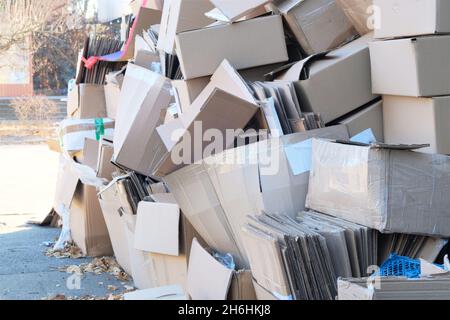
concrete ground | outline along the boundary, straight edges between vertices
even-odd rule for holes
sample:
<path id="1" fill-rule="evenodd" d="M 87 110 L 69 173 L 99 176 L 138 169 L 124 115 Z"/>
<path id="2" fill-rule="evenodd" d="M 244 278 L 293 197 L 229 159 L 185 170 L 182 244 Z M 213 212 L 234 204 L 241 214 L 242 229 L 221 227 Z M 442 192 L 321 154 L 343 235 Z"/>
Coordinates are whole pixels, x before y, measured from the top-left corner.
<path id="1" fill-rule="evenodd" d="M 58 271 L 58 268 L 70 265 L 77 265 L 91 261 L 87 259 L 58 259 L 45 256 L 46 242 L 53 242 L 58 238 L 60 230 L 29 225 L 27 221 L 42 220 L 51 208 L 55 189 L 59 155 L 49 150 L 46 145 L 14 145 L 0 146 L 0 300 L 41 300 L 61 293 L 67 297 L 83 297 L 88 295 L 102 298 L 112 294 L 121 294 L 129 283 L 121 283 L 110 274 L 94 275 L 88 275 L 81 278 L 81 289 L 73 289 L 73 285 L 76 281 L 69 282 L 67 286 L 67 280 L 71 275 Z M 118 288 L 115 293 L 108 290 L 109 284 Z"/>

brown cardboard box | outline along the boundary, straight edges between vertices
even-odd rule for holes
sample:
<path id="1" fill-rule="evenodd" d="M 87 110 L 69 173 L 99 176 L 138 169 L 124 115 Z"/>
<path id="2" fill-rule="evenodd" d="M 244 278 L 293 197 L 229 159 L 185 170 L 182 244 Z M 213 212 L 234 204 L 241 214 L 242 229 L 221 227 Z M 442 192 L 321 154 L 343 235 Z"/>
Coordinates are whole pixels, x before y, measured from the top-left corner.
<path id="1" fill-rule="evenodd" d="M 97 164 L 99 155 L 99 149 L 100 145 L 98 140 L 86 138 L 85 141 L 85 145 L 83 149 L 83 158 L 81 162 L 82 164 L 87 166 L 94 170 L 98 169 L 97 168 Z"/>
<path id="2" fill-rule="evenodd" d="M 66 119 L 60 122 L 58 131 L 61 146 L 64 151 L 69 154 L 74 154 L 83 150 L 86 138 L 97 139 L 99 131 L 103 128 L 104 130 L 105 136 L 110 136 L 114 135 L 115 122 L 110 119 L 103 119 L 97 123 L 97 119 L 86 119 L 82 120 L 78 119 Z"/>
<path id="3" fill-rule="evenodd" d="M 369 34 L 325 55 L 318 55 L 310 57 L 294 65 L 284 73 L 277 77 L 277 80 L 284 80 L 293 81 L 302 107 L 302 111 L 307 112 L 313 112 L 321 115 L 326 124 L 374 100 L 376 96 L 372 94 L 371 79 L 370 57 L 368 45 L 373 35 Z"/>
<path id="4" fill-rule="evenodd" d="M 252 272 L 248 270 L 242 270 L 240 271 L 235 271 L 232 280 L 228 294 L 228 300 L 235 301 L 252 301 L 257 300 L 257 298 L 254 285 L 253 284 Z"/>
<path id="5" fill-rule="evenodd" d="M 162 155 L 158 154 L 159 138 L 155 129 L 164 122 L 166 111 L 172 99 L 170 92 L 171 88 L 170 81 L 164 77 L 146 69 L 129 63 L 121 92 L 120 105 L 124 107 L 119 109 L 114 138 L 114 158 L 117 163 L 123 166 L 145 175 L 151 175 Z"/>
<path id="6" fill-rule="evenodd" d="M 98 196 L 102 211 L 111 241 L 115 257 L 117 261 L 127 274 L 131 275 L 132 271 L 130 259 L 130 254 L 125 226 L 122 216 L 122 206 L 118 192 L 117 185 L 117 181 L 113 181 L 107 186 L 101 190 Z"/>
<path id="7" fill-rule="evenodd" d="M 223 119 L 228 119 L 226 124 L 218 115 L 214 110 L 220 106 L 229 105 L 239 100 L 239 103 L 232 105 L 230 110 L 243 110 L 242 107 L 249 111 L 254 108 L 256 113 L 257 107 L 257 102 L 249 90 L 245 82 L 227 60 L 224 60 L 211 78 L 211 80 L 205 88 L 197 97 L 188 110 L 177 119 L 171 121 L 157 128 L 158 133 L 160 138 L 159 147 L 155 147 L 155 154 L 161 155 L 158 164 L 153 172 L 154 175 L 165 175 L 177 168 L 172 163 L 171 152 L 181 146 L 180 139 L 182 134 L 187 135 L 195 120 L 207 116 L 212 115 L 211 119 L 208 119 L 208 124 L 202 124 L 202 130 L 213 128 L 223 130 L 225 124 L 227 129 L 232 129 L 236 124 L 243 123 L 243 117 L 248 117 L 248 112 L 239 115 L 239 117 L 230 117 L 230 111 Z M 196 155 L 195 152 L 192 156 L 196 159 L 201 159 L 203 155 Z M 220 105 L 213 105 L 213 101 L 220 101 Z M 221 121 L 220 125 L 211 121 Z M 173 136 L 174 132 L 178 132 L 179 136 Z M 194 163 L 193 158 L 186 162 Z M 221 114 L 227 109 L 221 109 Z M 231 99 L 222 99 L 227 96 Z M 189 140 L 181 140 L 181 142 L 186 142 Z"/>
<path id="8" fill-rule="evenodd" d="M 358 146 L 335 143 L 314 139 L 313 144 L 313 164 L 310 177 L 309 189 L 306 206 L 310 209 L 363 225 L 387 233 L 399 233 L 425 235 L 446 238 L 450 236 L 450 213 L 449 209 L 450 201 L 448 195 L 450 187 L 450 157 L 409 151 L 416 146 Z"/>
<path id="9" fill-rule="evenodd" d="M 69 209 L 76 189 L 79 182 L 79 176 L 72 169 L 71 163 L 74 161 L 62 153 L 60 159 L 58 175 L 54 202 L 53 209 L 57 212 L 60 217 L 62 217 L 65 211 Z"/>
<path id="10" fill-rule="evenodd" d="M 98 158 L 96 166 L 97 177 L 99 177 L 108 180 L 106 181 L 111 181 L 113 178 L 113 173 L 117 171 L 117 169 L 112 163 L 113 156 L 114 152 L 113 143 L 103 138 L 100 142 Z"/>
<path id="11" fill-rule="evenodd" d="M 69 92 L 68 99 L 67 111 L 69 116 L 76 119 L 84 119 L 105 118 L 107 117 L 106 108 L 105 93 L 103 85 L 88 84 L 78 84 L 73 90 Z"/>
<path id="12" fill-rule="evenodd" d="M 95 177 L 95 172 L 91 168 L 72 162 L 70 165 L 72 171 L 79 177 L 79 182 L 70 205 L 70 227 L 72 238 L 85 255 L 93 257 L 100 256 L 109 256 L 113 254 L 113 251 L 108 231 L 102 212 L 97 194 L 97 188 L 103 187 L 103 181 Z"/>
<path id="13" fill-rule="evenodd" d="M 180 116 L 179 120 L 185 125 L 182 136 L 177 141 L 173 141 L 173 131 L 168 134 L 161 134 L 161 129 L 157 128 L 167 149 L 167 153 L 159 164 L 157 169 L 153 174 L 160 177 L 167 175 L 187 165 L 192 164 L 202 159 L 205 151 L 210 143 L 203 141 L 204 133 L 209 129 L 213 129 L 221 132 L 225 138 L 227 129 L 234 130 L 246 128 L 245 127 L 257 112 L 258 107 L 244 100 L 230 94 L 220 89 L 215 89 L 197 114 L 193 108 Z M 221 145 L 223 150 L 230 148 L 234 145 L 234 140 L 230 141 L 218 141 Z M 183 159 L 179 159 L 182 163 L 176 162 L 181 148 L 183 151 Z M 200 123 L 202 127 L 200 133 L 197 127 Z M 198 142 L 201 141 L 202 145 L 199 149 Z M 192 152 L 189 156 L 187 152 Z M 167 125 L 171 126 L 171 122 Z"/>
<path id="14" fill-rule="evenodd" d="M 228 268 L 215 259 L 200 245 L 196 239 L 194 239 L 191 250 L 187 283 L 187 291 L 192 300 L 226 300 L 231 284 L 234 271 Z"/>
<path id="15" fill-rule="evenodd" d="M 378 142 L 385 142 L 384 134 L 383 123 L 383 101 L 378 101 L 367 107 L 359 111 L 350 115 L 339 121 L 339 125 L 340 124 L 348 126 L 350 138 L 362 132 L 367 129 L 371 129 L 377 139 Z"/>
<path id="16" fill-rule="evenodd" d="M 425 35 L 443 33 L 450 33 L 450 16 L 446 13 L 450 12 L 450 3 L 446 0 L 417 0 L 413 2 L 406 0 L 374 0 L 374 4 L 379 12 L 378 16 L 379 22 L 379 27 L 375 29 L 375 38 L 399 38 L 403 37 Z"/>
<path id="17" fill-rule="evenodd" d="M 220 25 L 181 33 L 176 36 L 176 49 L 180 62 L 181 69 L 185 79 L 190 79 L 212 75 L 224 59 L 229 60 L 232 65 L 237 69 L 245 69 L 270 64 L 288 61 L 288 56 L 281 16 L 273 15 L 249 20 L 234 24 Z M 265 37 L 258 37 L 257 34 L 263 34 Z"/>
<path id="18" fill-rule="evenodd" d="M 385 142 L 391 144 L 409 144 L 413 143 L 430 144 L 430 148 L 426 148 L 419 150 L 424 152 L 431 153 L 450 154 L 450 97 L 448 96 L 429 98 L 401 97 L 402 96 L 384 96 L 383 99 L 384 124 L 386 140 Z"/>
<path id="19" fill-rule="evenodd" d="M 176 92 L 176 96 L 180 107 L 182 112 L 186 111 L 191 105 L 202 91 L 203 91 L 210 81 L 210 77 L 201 77 L 203 78 L 198 78 L 190 80 L 176 80 L 172 81 L 173 88 Z"/>
<path id="20" fill-rule="evenodd" d="M 364 35 L 373 31 L 375 17 L 372 17 L 371 14 L 376 14 L 373 7 L 373 0 L 336 0 L 336 3 L 342 8 L 344 12 L 355 28 L 360 35 Z"/>
<path id="21" fill-rule="evenodd" d="M 142 255 L 144 263 L 139 267 L 144 275 L 152 279 L 152 286 L 140 286 L 141 289 L 174 285 L 180 285 L 186 289 L 187 269 L 190 249 L 193 239 L 199 236 L 185 217 L 181 215 L 180 210 L 172 195 L 168 194 L 155 194 L 150 197 L 157 202 L 140 202 L 137 218 L 133 232 L 133 248 Z"/>
<path id="22" fill-rule="evenodd" d="M 256 292 L 257 300 L 260 301 L 277 301 L 278 299 L 269 292 L 267 290 L 257 283 L 257 281 L 253 280 L 254 287 Z"/>
<path id="23" fill-rule="evenodd" d="M 450 49 L 450 36 L 446 35 L 440 36 L 427 36 L 415 38 L 409 38 L 380 41 L 374 41 L 370 43 L 370 49 L 372 69 L 372 84 L 374 93 L 386 95 L 395 95 L 421 97 L 430 97 L 446 95 L 450 95 L 450 56 L 446 54 Z"/>
<path id="24" fill-rule="evenodd" d="M 198 29 L 209 25 L 212 21 L 204 15 L 205 13 L 215 8 L 209 0 L 165 0 L 164 5 L 160 29 L 157 48 L 169 54 L 175 54 L 175 38 L 178 33 Z"/>
<path id="25" fill-rule="evenodd" d="M 275 6 L 283 15 L 292 32 L 303 49 L 309 55 L 314 54 L 333 49 L 350 40 L 357 35 L 356 31 L 340 7 L 336 4 L 335 0 L 273 0 Z"/>
<path id="26" fill-rule="evenodd" d="M 116 119 L 119 106 L 120 98 L 121 87 L 119 84 L 112 82 L 107 82 L 107 83 L 104 88 L 105 96 L 105 100 L 107 113 L 107 117 L 111 119 Z"/>
<path id="27" fill-rule="evenodd" d="M 305 200 L 308 187 L 309 171 L 299 175 L 294 175 L 291 169 L 284 149 L 288 146 L 316 137 L 348 140 L 348 134 L 346 126 L 339 126 L 286 136 L 227 151 L 177 171 L 164 179 L 184 214 L 210 247 L 221 252 L 231 253 L 234 257 L 239 268 L 248 268 L 248 264 L 241 238 L 241 228 L 245 225 L 247 215 L 257 214 L 263 210 L 270 212 L 290 215 L 294 217 L 304 209 Z M 225 161 L 226 159 L 238 160 L 234 162 Z"/>

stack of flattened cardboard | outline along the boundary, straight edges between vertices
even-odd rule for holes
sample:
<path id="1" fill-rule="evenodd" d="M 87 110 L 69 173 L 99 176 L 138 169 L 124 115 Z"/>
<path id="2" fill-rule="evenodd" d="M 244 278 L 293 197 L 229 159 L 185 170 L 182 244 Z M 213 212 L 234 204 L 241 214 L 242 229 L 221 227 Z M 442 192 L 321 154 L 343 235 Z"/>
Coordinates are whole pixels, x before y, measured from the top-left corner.
<path id="1" fill-rule="evenodd" d="M 382 14 L 379 15 L 379 27 L 375 31 L 375 37 L 377 41 L 372 42 L 370 46 L 372 65 L 372 80 L 374 93 L 383 95 L 385 142 L 392 144 L 401 144 L 421 143 L 430 144 L 429 148 L 423 148 L 422 152 L 446 154 L 450 154 L 450 126 L 447 120 L 450 116 L 450 58 L 446 53 L 450 47 L 450 16 L 444 13 L 450 11 L 450 2 L 443 0 L 424 0 L 412 2 L 405 0 L 398 1 L 390 0 L 375 0 L 374 4 Z M 415 24 L 419 19 L 421 23 Z"/>
<path id="2" fill-rule="evenodd" d="M 340 279 L 338 282 L 338 300 L 450 300 L 450 295 L 448 289 L 450 283 L 450 279 L 448 275 L 443 275 L 417 279 L 395 278 L 384 278 L 377 282 L 373 279 Z"/>
<path id="3" fill-rule="evenodd" d="M 278 81 L 276 82 L 256 82 L 251 85 L 254 93 L 255 97 L 261 101 L 265 101 L 269 99 L 273 102 L 273 106 L 276 111 L 272 114 L 268 114 L 270 110 L 263 109 L 267 118 L 274 117 L 279 120 L 280 134 L 288 135 L 297 132 L 301 132 L 326 127 L 322 120 L 320 114 L 308 113 L 303 113 L 294 87 L 293 83 L 289 81 Z"/>
<path id="4" fill-rule="evenodd" d="M 383 234 L 379 236 L 378 255 L 378 262 L 380 265 L 387 260 L 392 253 L 394 253 L 400 256 L 404 256 L 415 259 L 418 258 L 428 261 L 435 261 L 442 250 L 448 242 L 448 240 L 444 239 L 414 235 L 400 234 Z"/>
<path id="5" fill-rule="evenodd" d="M 251 218 L 249 222 L 244 228 L 244 241 L 256 282 L 274 295 L 279 300 L 332 300 L 336 294 L 335 272 L 332 265 L 330 255 L 325 240 L 321 235 L 298 223 L 293 219 L 286 216 L 280 216 L 265 214 Z"/>
<path id="6" fill-rule="evenodd" d="M 248 222 L 244 227 L 244 242 L 250 262 L 259 299 L 264 299 L 264 292 L 269 293 L 278 300 L 294 299 L 308 300 L 335 299 L 336 280 L 344 275 L 352 275 L 356 277 L 368 275 L 370 266 L 376 265 L 377 240 L 378 234 L 375 230 L 339 219 L 312 212 L 303 212 L 297 220 L 285 216 L 264 214 L 248 218 Z"/>

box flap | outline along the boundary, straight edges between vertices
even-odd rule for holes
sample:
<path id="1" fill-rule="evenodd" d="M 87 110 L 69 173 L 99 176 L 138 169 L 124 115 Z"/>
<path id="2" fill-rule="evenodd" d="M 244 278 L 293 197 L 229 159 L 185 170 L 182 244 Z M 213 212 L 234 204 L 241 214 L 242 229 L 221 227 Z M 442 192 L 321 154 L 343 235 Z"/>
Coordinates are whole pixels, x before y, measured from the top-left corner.
<path id="1" fill-rule="evenodd" d="M 100 146 L 99 141 L 92 139 L 86 138 L 85 140 L 85 144 L 83 150 L 83 159 L 82 163 L 87 166 L 95 170 L 97 169 L 97 165 L 99 153 L 99 148 Z"/>
<path id="2" fill-rule="evenodd" d="M 357 142 L 349 141 L 337 140 L 336 143 L 345 144 L 349 145 L 365 147 L 369 147 L 372 149 L 382 149 L 397 150 L 412 151 L 424 148 L 427 148 L 431 145 L 427 144 L 413 144 L 409 145 L 403 144 L 387 144 L 378 142 L 370 144 L 361 143 Z"/>
<path id="3" fill-rule="evenodd" d="M 162 254 L 175 256 L 179 256 L 180 252 L 179 244 L 180 216 L 180 210 L 178 205 L 165 203 L 141 202 L 140 201 L 138 210 L 135 234 L 135 248 L 142 251 Z"/>
<path id="4" fill-rule="evenodd" d="M 235 0 L 210 0 L 214 5 L 226 18 L 225 22 L 234 22 L 260 8 L 269 3 L 272 0 L 249 0 L 245 1 Z"/>
<path id="5" fill-rule="evenodd" d="M 188 271 L 188 293 L 193 300 L 214 300 L 223 301 L 227 299 L 228 294 L 232 278 L 234 271 L 227 268 L 215 259 L 203 248 L 200 245 L 196 239 L 194 239 L 192 246 Z"/>

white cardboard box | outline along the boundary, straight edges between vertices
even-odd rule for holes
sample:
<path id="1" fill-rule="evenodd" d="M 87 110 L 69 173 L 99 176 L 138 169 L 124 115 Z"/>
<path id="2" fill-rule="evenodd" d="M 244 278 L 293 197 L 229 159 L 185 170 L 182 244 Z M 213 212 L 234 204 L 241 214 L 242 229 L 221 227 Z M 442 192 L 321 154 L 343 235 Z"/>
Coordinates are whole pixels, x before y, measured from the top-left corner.
<path id="1" fill-rule="evenodd" d="M 234 68 L 238 70 L 287 61 L 288 56 L 283 27 L 281 16 L 275 15 L 248 20 L 233 24 L 220 25 L 181 33 L 176 36 L 176 50 L 179 58 L 182 71 L 185 79 L 189 79 L 212 75 L 220 65 L 224 59 L 228 60 Z"/>
<path id="2" fill-rule="evenodd" d="M 429 36 L 380 41 L 374 41 L 370 43 L 370 48 L 372 71 L 372 78 L 373 94 L 394 95 L 422 97 L 429 97 L 446 95 L 450 95 L 450 54 L 450 36 Z"/>
<path id="3" fill-rule="evenodd" d="M 383 111 L 385 116 L 384 120 L 385 142 L 391 144 L 410 144 L 415 143 L 426 144 L 430 144 L 429 148 L 422 149 L 421 151 L 431 153 L 450 154 L 450 96 L 428 98 L 402 97 L 400 96 L 384 96 L 384 102 Z"/>
<path id="4" fill-rule="evenodd" d="M 377 11 L 378 26 L 375 30 L 375 38 L 398 38 L 403 37 L 444 33 L 450 33 L 450 1 L 446 0 L 374 0 L 374 5 Z"/>

